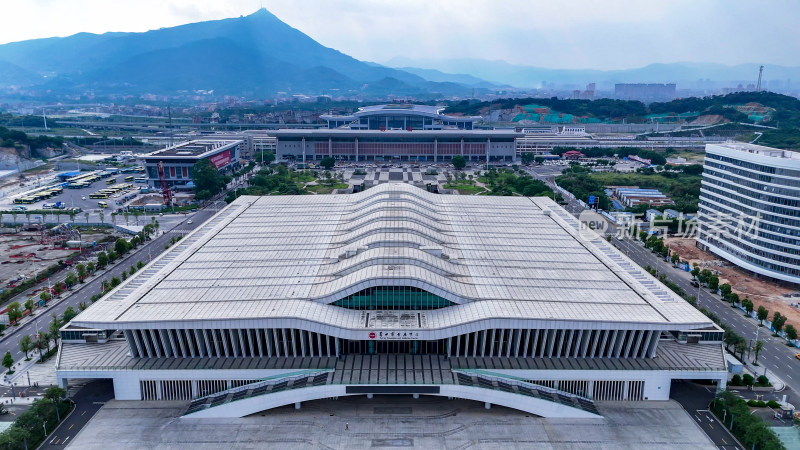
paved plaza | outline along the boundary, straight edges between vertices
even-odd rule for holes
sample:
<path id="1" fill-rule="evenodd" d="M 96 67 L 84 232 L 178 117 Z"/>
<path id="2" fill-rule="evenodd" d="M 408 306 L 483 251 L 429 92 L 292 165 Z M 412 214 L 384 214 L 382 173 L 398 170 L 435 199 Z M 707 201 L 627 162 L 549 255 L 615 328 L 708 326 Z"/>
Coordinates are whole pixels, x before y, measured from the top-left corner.
<path id="1" fill-rule="evenodd" d="M 253 449 L 258 448 L 307 449 L 423 448 L 542 449 L 712 449 L 716 448 L 676 402 L 599 402 L 598 407 L 605 417 L 601 419 L 544 419 L 502 407 L 485 408 L 483 403 L 434 397 L 376 396 L 372 399 L 359 396 L 303 403 L 300 410 L 288 406 L 237 419 L 179 419 L 186 406 L 186 402 L 111 401 L 104 406 L 70 444 L 68 448 L 105 450 L 113 439 L 115 449 Z"/>

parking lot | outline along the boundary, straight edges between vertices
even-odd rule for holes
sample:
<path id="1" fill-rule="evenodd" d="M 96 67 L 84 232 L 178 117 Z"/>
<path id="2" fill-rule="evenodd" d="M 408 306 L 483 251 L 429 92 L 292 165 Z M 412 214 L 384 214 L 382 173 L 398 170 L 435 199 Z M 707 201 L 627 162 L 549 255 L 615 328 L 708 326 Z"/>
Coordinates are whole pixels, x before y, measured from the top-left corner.
<path id="1" fill-rule="evenodd" d="M 119 207 L 118 202 L 125 197 L 138 192 L 138 188 L 147 185 L 141 184 L 136 184 L 132 181 L 123 181 L 128 177 L 132 176 L 132 174 L 119 174 L 108 178 L 99 180 L 92 183 L 87 187 L 79 189 L 72 189 L 64 188 L 62 193 L 51 198 L 30 204 L 16 205 L 13 200 L 19 196 L 9 197 L 3 204 L 4 209 L 9 209 L 15 206 L 20 206 L 24 207 L 28 210 L 38 210 L 45 209 L 42 204 L 52 204 L 60 201 L 67 208 L 80 208 L 85 211 L 98 209 L 98 199 L 89 199 L 90 194 L 115 184 L 130 184 L 131 188 L 125 191 L 120 192 L 105 200 L 109 206 L 109 210 L 114 210 Z M 108 183 L 107 180 L 112 180 L 114 183 Z"/>

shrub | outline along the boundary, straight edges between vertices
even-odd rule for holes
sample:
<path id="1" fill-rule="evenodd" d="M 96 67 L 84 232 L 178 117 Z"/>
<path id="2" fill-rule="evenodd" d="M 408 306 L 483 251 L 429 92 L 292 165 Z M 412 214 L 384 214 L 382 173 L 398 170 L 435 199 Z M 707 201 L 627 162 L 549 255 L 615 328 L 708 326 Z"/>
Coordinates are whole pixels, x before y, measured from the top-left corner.
<path id="1" fill-rule="evenodd" d="M 765 402 L 751 399 L 747 401 L 747 405 L 751 407 L 763 407 L 767 405 Z"/>
<path id="2" fill-rule="evenodd" d="M 773 409 L 777 409 L 780 408 L 780 404 L 776 401 L 775 400 L 771 400 L 767 402 L 766 405 L 767 406 Z"/>
<path id="3" fill-rule="evenodd" d="M 748 374 L 744 374 L 742 378 L 744 386 L 752 386 L 754 383 L 754 378 L 752 375 Z"/>
<path id="4" fill-rule="evenodd" d="M 742 378 L 739 374 L 735 374 L 732 378 L 729 384 L 732 386 L 741 386 L 742 384 Z"/>
<path id="5" fill-rule="evenodd" d="M 759 386 L 768 386 L 770 385 L 769 381 L 767 377 L 763 375 L 760 375 L 756 380 L 756 385 Z"/>

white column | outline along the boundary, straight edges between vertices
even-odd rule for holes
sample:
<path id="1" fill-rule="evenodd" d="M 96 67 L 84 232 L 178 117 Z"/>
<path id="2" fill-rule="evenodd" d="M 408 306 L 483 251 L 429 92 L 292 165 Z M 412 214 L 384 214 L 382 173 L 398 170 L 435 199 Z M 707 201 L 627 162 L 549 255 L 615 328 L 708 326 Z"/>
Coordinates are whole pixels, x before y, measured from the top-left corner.
<path id="1" fill-rule="evenodd" d="M 273 330 L 271 329 L 265 329 L 264 331 L 267 349 L 267 353 L 268 357 L 272 357 L 273 355 Z M 277 357 L 277 352 L 276 355 Z"/>
<path id="2" fill-rule="evenodd" d="M 216 330 L 214 329 L 210 329 L 205 331 L 210 335 L 212 339 L 209 341 L 214 344 L 213 345 L 215 350 L 215 355 L 213 355 L 217 357 L 221 357 L 225 356 L 220 350 L 219 340 L 217 338 L 218 335 Z"/>
<path id="3" fill-rule="evenodd" d="M 156 357 L 160 357 L 162 356 L 160 347 L 158 344 L 158 338 L 155 331 L 155 330 L 150 329 L 152 330 L 149 330 L 149 338 L 152 339 L 152 347 L 154 348 Z"/>

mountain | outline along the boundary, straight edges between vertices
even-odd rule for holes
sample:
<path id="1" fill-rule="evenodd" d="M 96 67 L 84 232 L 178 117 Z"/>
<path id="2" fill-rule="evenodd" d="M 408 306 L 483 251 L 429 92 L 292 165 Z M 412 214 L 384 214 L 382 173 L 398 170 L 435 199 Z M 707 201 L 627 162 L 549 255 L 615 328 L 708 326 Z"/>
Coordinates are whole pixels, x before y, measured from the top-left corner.
<path id="1" fill-rule="evenodd" d="M 593 81 L 601 88 L 613 88 L 613 83 L 677 83 L 679 88 L 687 88 L 698 87 L 699 80 L 711 80 L 710 84 L 705 81 L 704 87 L 727 87 L 740 83 L 745 84 L 757 82 L 759 64 L 745 64 L 730 66 L 720 64 L 683 62 L 664 64 L 652 64 L 639 68 L 620 70 L 568 69 L 554 69 L 510 64 L 504 61 L 462 58 L 458 59 L 413 59 L 402 57 L 395 57 L 385 63 L 386 66 L 400 68 L 409 72 L 420 74 L 420 70 L 434 70 L 453 73 L 466 73 L 493 83 L 507 84 L 523 88 L 540 87 L 545 82 L 580 87 Z M 800 79 L 800 67 L 789 67 L 773 65 L 766 65 L 764 72 L 764 80 L 774 80 L 778 83 Z M 413 70 L 408 67 L 419 68 Z"/>
<path id="2" fill-rule="evenodd" d="M 329 89 L 359 93 L 366 89 L 373 95 L 439 95 L 465 95 L 473 88 L 450 82 L 432 82 L 418 75 L 385 66 L 364 63 L 338 51 L 324 46 L 281 21 L 264 8 L 249 16 L 196 23 L 139 33 L 106 33 L 101 35 L 81 33 L 68 37 L 31 40 L 0 45 L 0 80 L 2 84 L 45 88 L 57 93 L 78 93 L 90 90 L 97 93 L 134 94 L 150 93 L 170 94 L 180 90 L 213 89 L 216 93 L 234 95 L 248 94 L 269 95 L 278 92 L 317 94 Z"/>

